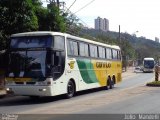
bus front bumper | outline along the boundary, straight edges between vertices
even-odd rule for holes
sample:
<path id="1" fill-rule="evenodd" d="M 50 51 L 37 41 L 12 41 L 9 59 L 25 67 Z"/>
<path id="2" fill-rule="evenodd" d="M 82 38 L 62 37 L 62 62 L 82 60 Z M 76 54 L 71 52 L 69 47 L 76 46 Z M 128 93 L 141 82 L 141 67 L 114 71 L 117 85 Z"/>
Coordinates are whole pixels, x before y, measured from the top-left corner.
<path id="1" fill-rule="evenodd" d="M 52 90 L 53 91 L 51 86 L 6 86 L 6 88 L 7 92 L 15 95 L 19 95 L 30 96 L 53 96 Z"/>

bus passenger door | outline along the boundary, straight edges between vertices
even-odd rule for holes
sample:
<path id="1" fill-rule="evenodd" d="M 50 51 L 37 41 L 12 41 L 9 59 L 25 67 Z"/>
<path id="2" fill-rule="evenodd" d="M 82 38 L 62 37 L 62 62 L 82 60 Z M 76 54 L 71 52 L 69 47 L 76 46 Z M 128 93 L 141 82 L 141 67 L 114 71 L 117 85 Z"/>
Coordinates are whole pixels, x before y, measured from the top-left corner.
<path id="1" fill-rule="evenodd" d="M 53 67 L 52 69 L 53 79 L 56 80 L 57 79 L 63 74 L 64 70 L 64 61 L 65 63 L 64 58 L 64 53 L 61 51 L 54 51 L 52 55 L 52 61 L 51 59 L 52 63 L 51 63 Z"/>

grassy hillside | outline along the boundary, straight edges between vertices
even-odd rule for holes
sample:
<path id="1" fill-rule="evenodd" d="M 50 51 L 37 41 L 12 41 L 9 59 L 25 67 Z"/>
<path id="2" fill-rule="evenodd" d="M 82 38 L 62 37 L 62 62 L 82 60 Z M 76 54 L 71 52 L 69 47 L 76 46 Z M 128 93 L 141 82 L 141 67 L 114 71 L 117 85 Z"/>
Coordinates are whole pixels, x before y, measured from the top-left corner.
<path id="1" fill-rule="evenodd" d="M 86 38 L 93 39 L 93 40 L 105 43 L 111 44 L 115 44 L 121 46 L 122 46 L 122 51 L 125 56 L 129 57 L 129 59 L 136 59 L 134 58 L 141 60 L 145 57 L 154 57 L 156 60 L 159 56 L 160 58 L 160 43 L 158 43 L 152 40 L 148 39 L 147 39 L 144 37 L 137 37 L 133 35 L 131 35 L 127 33 L 121 33 L 121 45 L 120 42 L 119 37 L 119 33 L 115 32 L 110 32 L 112 31 L 107 32 L 99 31 L 100 30 L 88 29 L 82 29 L 81 33 L 80 31 L 80 36 L 82 36 Z"/>

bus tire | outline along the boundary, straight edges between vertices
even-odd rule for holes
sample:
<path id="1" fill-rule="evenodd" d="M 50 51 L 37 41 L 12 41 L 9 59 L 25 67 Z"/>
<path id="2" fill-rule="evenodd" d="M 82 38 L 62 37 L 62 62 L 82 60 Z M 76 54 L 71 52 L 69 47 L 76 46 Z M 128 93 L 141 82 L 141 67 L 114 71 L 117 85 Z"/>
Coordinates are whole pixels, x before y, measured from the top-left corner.
<path id="1" fill-rule="evenodd" d="M 29 96 L 30 99 L 36 100 L 40 98 L 40 96 Z"/>
<path id="2" fill-rule="evenodd" d="M 116 84 L 116 78 L 114 74 L 112 77 L 111 84 L 112 88 L 114 88 L 114 84 Z"/>
<path id="3" fill-rule="evenodd" d="M 106 82 L 106 89 L 107 91 L 110 87 L 110 83 L 111 77 L 109 75 Z"/>
<path id="4" fill-rule="evenodd" d="M 112 89 L 113 87 L 113 81 L 111 79 L 109 83 L 109 88 Z"/>
<path id="5" fill-rule="evenodd" d="M 0 99 L 6 97 L 6 95 L 0 95 Z"/>
<path id="6" fill-rule="evenodd" d="M 74 96 L 75 92 L 75 85 L 73 81 L 71 80 L 70 80 L 67 85 L 67 89 L 66 98 L 68 98 L 68 99 Z"/>
<path id="7" fill-rule="evenodd" d="M 116 84 L 116 78 L 114 74 L 112 77 L 113 85 Z"/>
<path id="8" fill-rule="evenodd" d="M 112 89 L 114 86 L 113 79 L 112 81 L 111 77 L 108 77 L 108 83 L 109 89 Z"/>
<path id="9" fill-rule="evenodd" d="M 110 87 L 110 89 L 113 89 L 114 87 L 114 82 L 115 81 L 111 80 Z"/>
<path id="10" fill-rule="evenodd" d="M 106 85 L 105 89 L 108 90 L 109 89 L 107 85 Z"/>

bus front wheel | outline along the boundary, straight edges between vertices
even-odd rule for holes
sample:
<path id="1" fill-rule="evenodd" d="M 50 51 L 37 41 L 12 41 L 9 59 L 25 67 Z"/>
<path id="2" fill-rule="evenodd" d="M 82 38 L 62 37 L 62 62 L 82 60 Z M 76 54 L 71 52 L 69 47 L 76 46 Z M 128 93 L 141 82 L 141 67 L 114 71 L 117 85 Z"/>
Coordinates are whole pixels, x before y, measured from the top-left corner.
<path id="1" fill-rule="evenodd" d="M 73 81 L 71 79 L 68 83 L 67 87 L 67 91 L 66 98 L 70 98 L 74 96 L 75 92 L 75 85 Z"/>

